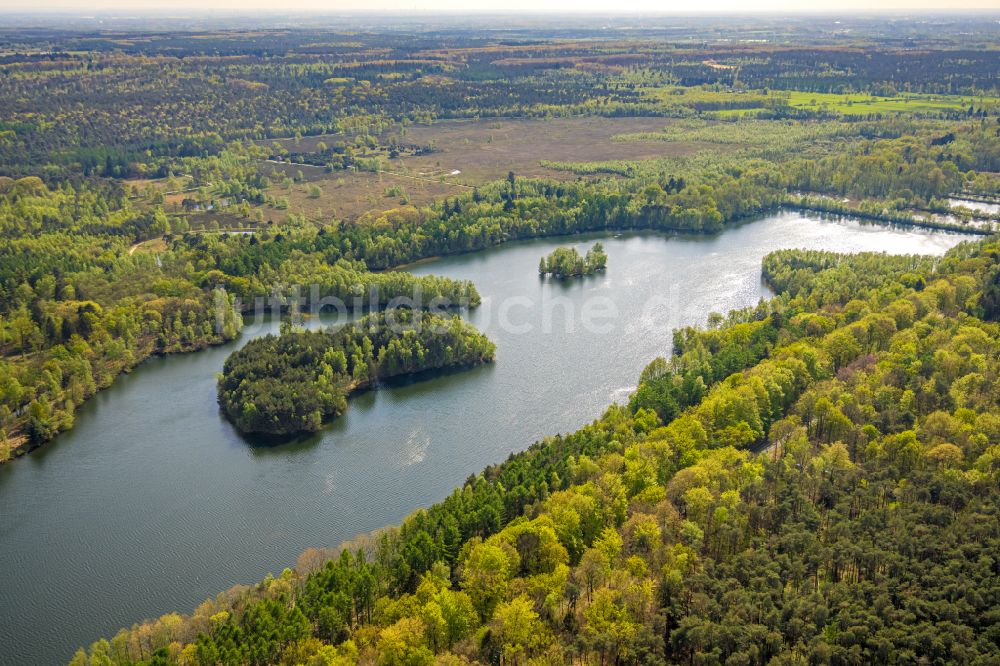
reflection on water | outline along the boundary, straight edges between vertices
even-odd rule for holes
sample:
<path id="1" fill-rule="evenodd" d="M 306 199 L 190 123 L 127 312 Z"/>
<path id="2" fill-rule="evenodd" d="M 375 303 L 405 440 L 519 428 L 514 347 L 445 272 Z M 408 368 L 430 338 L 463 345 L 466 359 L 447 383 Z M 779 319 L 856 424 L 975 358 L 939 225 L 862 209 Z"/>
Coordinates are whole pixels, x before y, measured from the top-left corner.
<path id="1" fill-rule="evenodd" d="M 1000 202 L 988 202 L 957 198 L 948 198 L 949 205 L 954 208 L 961 207 L 992 214 L 1000 214 Z"/>
<path id="2" fill-rule="evenodd" d="M 308 546 L 326 546 L 399 520 L 416 508 L 441 499 L 471 474 L 546 435 L 570 431 L 600 415 L 611 400 L 625 401 L 643 366 L 655 356 L 669 354 L 673 326 L 703 323 L 707 314 L 752 305 L 768 294 L 759 277 L 762 255 L 782 247 L 940 253 L 963 238 L 953 235 L 803 218 L 797 214 L 784 214 L 735 228 L 717 236 L 621 235 L 602 239 L 610 260 L 606 273 L 579 280 L 539 280 L 537 259 L 563 243 L 585 251 L 597 236 L 520 243 L 477 254 L 447 258 L 413 267 L 413 272 L 474 280 L 485 300 L 468 318 L 498 343 L 496 364 L 390 383 L 352 397 L 345 415 L 319 432 L 278 446 L 245 440 L 220 415 L 215 396 L 215 376 L 229 353 L 255 335 L 277 331 L 276 321 L 252 323 L 238 342 L 193 354 L 151 360 L 82 407 L 75 428 L 31 456 L 0 469 L 0 567 L 5 576 L 0 595 L 0 664 L 64 663 L 76 647 L 145 617 L 192 608 L 201 600 L 236 583 L 253 582 L 288 565 Z M 581 320 L 588 300 L 603 299 L 618 311 L 603 334 L 588 329 Z M 513 298 L 522 304 L 508 307 L 509 324 L 529 326 L 530 332 L 518 334 L 501 324 L 501 308 Z M 546 315 L 545 302 L 559 305 Z M 330 321 L 320 316 L 311 327 Z"/>

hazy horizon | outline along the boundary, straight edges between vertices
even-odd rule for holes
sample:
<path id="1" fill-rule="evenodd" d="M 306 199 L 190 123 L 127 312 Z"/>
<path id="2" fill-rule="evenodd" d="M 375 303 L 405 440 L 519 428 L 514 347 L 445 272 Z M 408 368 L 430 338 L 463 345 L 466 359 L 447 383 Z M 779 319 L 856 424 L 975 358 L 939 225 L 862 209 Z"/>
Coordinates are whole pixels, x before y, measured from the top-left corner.
<path id="1" fill-rule="evenodd" d="M 554 0 L 542 6 L 530 0 L 478 3 L 472 8 L 459 0 L 371 0 L 289 0 L 278 7 L 266 0 L 154 0 L 139 7 L 131 0 L 100 0 L 96 2 L 69 0 L 14 0 L 0 8 L 0 13 L 86 13 L 124 12 L 129 15 L 196 13 L 244 13 L 277 14 L 281 13 L 356 14 L 501 14 L 524 13 L 535 15 L 610 15 L 633 14 L 693 16 L 707 14 L 752 14 L 783 13 L 801 15 L 847 11 L 875 14 L 893 12 L 959 13 L 973 11 L 1000 11 L 1000 0 L 963 0 L 948 4 L 940 0 L 892 0 L 873 3 L 862 0 L 825 0 L 805 8 L 795 0 L 770 0 L 747 2 L 728 0 L 705 0 L 695 9 L 675 7 L 653 0 L 624 0 L 615 4 L 612 10 L 604 0 Z"/>

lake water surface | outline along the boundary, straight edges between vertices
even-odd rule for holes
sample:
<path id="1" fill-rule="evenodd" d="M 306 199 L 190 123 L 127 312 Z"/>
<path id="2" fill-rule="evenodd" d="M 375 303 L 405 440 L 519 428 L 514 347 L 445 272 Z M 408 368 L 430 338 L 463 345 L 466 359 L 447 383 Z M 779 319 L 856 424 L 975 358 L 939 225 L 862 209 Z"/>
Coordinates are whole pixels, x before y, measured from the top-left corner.
<path id="1" fill-rule="evenodd" d="M 759 278 L 761 258 L 774 249 L 796 247 L 849 251 L 940 254 L 966 237 L 938 232 L 896 229 L 782 213 L 711 236 L 621 235 L 531 241 L 421 264 L 411 272 L 474 280 L 485 302 L 468 317 L 497 343 L 496 364 L 361 394 L 351 400 L 345 416 L 313 437 L 274 448 L 249 444 L 220 416 L 215 397 L 215 376 L 227 355 L 251 338 L 277 329 L 277 322 L 251 323 L 237 342 L 193 354 L 152 359 L 83 406 L 73 429 L 34 453 L 0 469 L 0 663 L 30 666 L 65 663 L 77 647 L 136 621 L 175 610 L 187 612 L 204 599 L 236 583 L 250 583 L 290 565 L 307 546 L 331 546 L 354 535 L 397 522 L 417 508 L 440 500 L 472 474 L 547 435 L 570 431 L 597 417 L 611 401 L 625 401 L 645 363 L 670 351 L 672 327 L 704 323 L 707 314 L 753 305 L 770 294 Z M 609 256 L 607 273 L 567 282 L 538 279 L 538 259 L 562 243 L 584 249 L 600 238 Z"/>

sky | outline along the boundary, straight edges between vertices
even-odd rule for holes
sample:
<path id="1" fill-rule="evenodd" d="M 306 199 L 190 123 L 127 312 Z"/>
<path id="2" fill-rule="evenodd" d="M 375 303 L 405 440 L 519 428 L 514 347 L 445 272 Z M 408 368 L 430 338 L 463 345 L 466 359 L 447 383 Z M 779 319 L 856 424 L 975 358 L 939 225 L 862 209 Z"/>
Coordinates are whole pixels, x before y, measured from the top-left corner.
<path id="1" fill-rule="evenodd" d="M 404 13 L 445 12 L 467 13 L 472 12 L 591 13 L 674 13 L 683 14 L 714 12 L 731 14 L 753 12 L 835 12 L 839 11 L 990 10 L 1000 12 L 1000 0 L 700 0 L 696 2 L 669 0 L 533 0 L 0 0 L 0 11 L 67 11 L 75 13 L 106 12 L 140 13 L 144 10 L 159 13 L 203 11 L 238 12 L 260 11 L 273 12 L 305 11 L 327 13 L 356 12 L 383 12 Z"/>

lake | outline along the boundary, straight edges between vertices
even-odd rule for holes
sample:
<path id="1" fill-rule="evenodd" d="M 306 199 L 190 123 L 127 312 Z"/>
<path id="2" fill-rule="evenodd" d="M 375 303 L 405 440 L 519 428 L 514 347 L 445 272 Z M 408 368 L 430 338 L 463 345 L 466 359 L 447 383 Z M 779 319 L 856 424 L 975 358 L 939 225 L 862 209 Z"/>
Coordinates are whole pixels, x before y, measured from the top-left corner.
<path id="1" fill-rule="evenodd" d="M 645 363 L 670 351 L 672 327 L 704 323 L 707 314 L 753 305 L 770 293 L 760 279 L 761 258 L 771 250 L 794 247 L 850 251 L 939 254 L 968 237 L 782 213 L 736 227 L 715 236 L 608 235 L 520 242 L 478 253 L 445 258 L 411 267 L 411 272 L 474 280 L 484 303 L 468 317 L 497 343 L 496 364 L 396 385 L 352 397 L 346 415 L 315 435 L 279 447 L 249 444 L 220 416 L 214 380 L 228 354 L 254 336 L 277 330 L 277 321 L 251 322 L 237 342 L 197 353 L 152 359 L 82 406 L 74 428 L 27 457 L 0 468 L 0 628 L 0 663 L 29 666 L 66 663 L 76 648 L 133 622 L 175 610 L 188 613 L 198 602 L 237 583 L 251 583 L 291 565 L 306 547 L 325 546 L 400 520 L 415 509 L 442 499 L 468 476 L 547 435 L 571 431 L 597 417 L 613 401 L 625 401 Z M 538 259 L 562 243 L 584 250 L 600 238 L 609 257 L 606 273 L 565 282 L 538 278 Z"/>
<path id="2" fill-rule="evenodd" d="M 961 206 L 969 209 L 992 214 L 1000 214 L 1000 203 L 989 202 L 958 198 L 949 198 L 948 203 L 952 208 Z"/>

